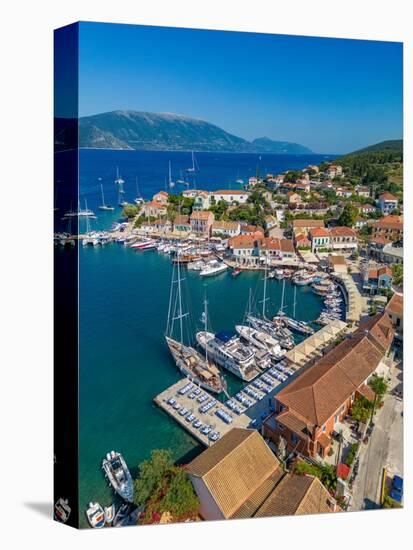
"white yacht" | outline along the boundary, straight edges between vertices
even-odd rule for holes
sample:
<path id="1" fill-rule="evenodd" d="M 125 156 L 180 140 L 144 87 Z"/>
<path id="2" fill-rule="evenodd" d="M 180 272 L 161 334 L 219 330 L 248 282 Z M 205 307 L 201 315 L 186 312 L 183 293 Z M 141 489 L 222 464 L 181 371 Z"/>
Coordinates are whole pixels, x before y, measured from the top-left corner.
<path id="1" fill-rule="evenodd" d="M 249 382 L 259 375 L 260 371 L 257 367 L 254 350 L 249 346 L 242 344 L 239 337 L 235 334 L 231 332 L 221 332 L 216 334 L 206 331 L 201 331 L 196 334 L 196 339 L 201 348 L 208 351 L 208 356 L 218 364 L 243 380 Z"/>
<path id="2" fill-rule="evenodd" d="M 285 351 L 281 347 L 278 340 L 266 333 L 245 325 L 237 325 L 236 328 L 237 333 L 245 340 L 252 344 L 255 348 L 266 351 L 276 360 L 280 360 L 285 356 Z"/>
<path id="3" fill-rule="evenodd" d="M 105 458 L 102 462 L 102 468 L 109 482 L 112 486 L 116 493 L 126 501 L 129 502 L 133 502 L 133 495 L 134 489 L 133 484 L 133 480 L 125 461 L 121 453 L 113 451 L 107 454 Z"/>
<path id="4" fill-rule="evenodd" d="M 212 260 L 212 261 L 208 263 L 206 267 L 200 271 L 200 276 L 203 277 L 218 275 L 218 274 L 222 273 L 228 269 L 228 266 L 224 263 L 220 262 L 216 260 Z"/>

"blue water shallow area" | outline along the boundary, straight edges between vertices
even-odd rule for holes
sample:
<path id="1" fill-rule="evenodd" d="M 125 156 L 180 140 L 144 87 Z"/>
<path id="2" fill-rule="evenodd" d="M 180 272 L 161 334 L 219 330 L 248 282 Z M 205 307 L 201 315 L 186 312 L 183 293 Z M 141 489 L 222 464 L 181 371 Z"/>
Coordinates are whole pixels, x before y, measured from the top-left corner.
<path id="1" fill-rule="evenodd" d="M 201 450 L 198 443 L 153 404 L 153 397 L 179 379 L 179 374 L 169 354 L 164 340 L 172 267 L 170 257 L 153 251 L 140 253 L 112 243 L 104 248 L 79 248 L 80 297 L 79 301 L 80 411 L 80 466 L 79 475 L 81 520 L 84 525 L 83 513 L 89 501 L 98 500 L 103 506 L 113 501 L 113 494 L 105 481 L 101 468 L 102 457 L 112 449 L 122 452 L 133 474 L 138 463 L 147 458 L 153 448 L 171 448 L 176 459 L 186 461 Z M 169 159 L 178 172 L 190 163 L 191 153 L 166 153 L 86 150 L 80 152 L 80 194 L 98 216 L 94 227 L 107 228 L 121 215 L 118 207 L 115 212 L 101 212 L 97 209 L 100 199 L 100 184 L 105 185 L 105 200 L 116 205 L 116 191 L 113 181 L 118 165 L 125 180 L 126 198 L 130 200 L 136 195 L 135 176 L 139 177 L 139 189 L 146 199 L 163 187 L 162 180 L 167 172 Z M 205 292 L 208 296 L 210 321 L 214 331 L 231 330 L 244 319 L 250 288 L 257 302 L 262 290 L 262 273 L 245 272 L 235 279 L 228 273 L 203 281 L 196 272 L 185 272 L 185 285 L 194 328 L 199 327 Z M 257 155 L 233 155 L 204 153 L 196 155 L 201 171 L 197 176 L 198 186 L 207 189 L 227 187 L 240 177 L 245 179 L 256 172 Z M 280 172 L 289 168 L 298 168 L 323 160 L 316 155 L 302 157 L 263 155 L 261 161 L 263 171 Z M 321 299 L 305 287 L 297 287 L 297 318 L 309 321 L 318 317 L 322 304 Z M 269 314 L 275 314 L 280 306 L 282 282 L 275 280 L 268 280 L 269 300 L 267 304 Z M 286 283 L 286 313 L 292 314 L 293 287 Z M 241 381 L 227 375 L 230 391 L 235 391 L 241 386 Z"/>

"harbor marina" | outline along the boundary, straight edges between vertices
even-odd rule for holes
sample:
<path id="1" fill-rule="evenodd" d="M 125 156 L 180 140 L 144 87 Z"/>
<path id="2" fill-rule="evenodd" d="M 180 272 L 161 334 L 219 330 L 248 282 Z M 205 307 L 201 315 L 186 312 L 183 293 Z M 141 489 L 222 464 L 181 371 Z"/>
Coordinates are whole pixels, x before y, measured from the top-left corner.
<path id="1" fill-rule="evenodd" d="M 310 367 L 312 363 L 326 351 L 337 338 L 343 335 L 347 327 L 343 321 L 335 320 L 304 340 L 285 354 L 284 359 L 269 368 L 223 402 L 216 396 L 211 395 L 187 378 L 183 378 L 162 392 L 154 398 L 154 402 L 162 409 L 193 437 L 204 445 L 209 446 L 219 439 L 233 427 L 247 427 L 259 429 L 263 421 L 274 409 L 273 396 L 292 380 L 302 369 Z"/>

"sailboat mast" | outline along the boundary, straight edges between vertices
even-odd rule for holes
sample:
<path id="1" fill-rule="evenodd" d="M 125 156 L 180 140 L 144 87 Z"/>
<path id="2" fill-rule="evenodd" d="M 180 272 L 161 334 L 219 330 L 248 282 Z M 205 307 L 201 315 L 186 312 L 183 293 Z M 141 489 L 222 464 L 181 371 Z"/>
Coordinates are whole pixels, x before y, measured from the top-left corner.
<path id="1" fill-rule="evenodd" d="M 103 184 L 101 184 L 101 188 L 102 202 L 102 206 L 105 206 L 104 194 L 103 189 Z"/>
<path id="2" fill-rule="evenodd" d="M 294 286 L 294 294 L 293 311 L 293 317 L 295 320 L 296 314 L 296 292 L 297 288 L 298 287 Z"/>
<path id="3" fill-rule="evenodd" d="M 205 342 L 205 360 L 207 364 L 208 362 L 208 347 L 206 335 L 207 331 L 208 323 L 208 311 L 207 307 L 208 303 L 206 298 L 206 294 L 205 293 L 204 304 L 204 322 Z"/>
<path id="4" fill-rule="evenodd" d="M 263 319 L 266 319 L 266 303 L 267 299 L 266 295 L 267 287 L 267 272 L 268 262 L 268 258 L 266 257 L 265 267 L 264 274 L 264 283 L 263 296 L 263 300 L 262 315 Z"/>
<path id="5" fill-rule="evenodd" d="M 178 285 L 178 309 L 179 313 L 180 331 L 180 343 L 183 344 L 183 322 L 182 301 L 181 285 L 180 268 L 180 252 L 178 249 L 177 254 L 177 263 Z"/>
<path id="6" fill-rule="evenodd" d="M 280 310 L 282 314 L 284 310 L 284 306 L 285 288 L 285 279 L 283 279 L 282 292 L 282 297 L 281 306 Z"/>

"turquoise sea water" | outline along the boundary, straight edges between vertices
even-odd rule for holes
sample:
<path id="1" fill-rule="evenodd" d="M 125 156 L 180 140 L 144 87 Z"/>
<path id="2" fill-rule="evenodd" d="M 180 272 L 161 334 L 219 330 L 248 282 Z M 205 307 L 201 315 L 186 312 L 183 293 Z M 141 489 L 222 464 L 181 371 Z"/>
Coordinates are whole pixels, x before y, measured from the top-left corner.
<path id="1" fill-rule="evenodd" d="M 186 461 L 203 449 L 170 418 L 153 404 L 153 398 L 180 377 L 164 341 L 164 337 L 172 268 L 170 257 L 153 251 L 137 252 L 115 244 L 103 248 L 79 248 L 79 269 L 80 291 L 79 307 L 80 331 L 79 353 L 80 357 L 80 426 L 79 472 L 81 521 L 85 526 L 84 511 L 89 501 L 98 500 L 103 506 L 113 501 L 113 493 L 106 484 L 100 467 L 102 458 L 111 449 L 121 451 L 134 474 L 138 463 L 149 456 L 152 448 L 170 448 L 177 460 Z M 243 320 L 250 287 L 257 302 L 262 294 L 262 273 L 244 272 L 234 280 L 228 272 L 209 280 L 201 279 L 197 272 L 185 272 L 187 293 L 194 323 L 199 325 L 205 291 L 208 297 L 210 322 L 214 331 L 232 329 Z M 82 193 L 99 216 L 96 226 L 107 227 L 119 214 L 119 209 L 114 213 L 101 213 L 96 209 L 99 202 L 97 178 L 107 168 L 107 173 L 125 158 L 125 152 L 87 152 L 81 158 Z M 314 320 L 321 309 L 321 299 L 305 287 L 297 287 L 297 317 L 303 320 Z M 268 280 L 268 313 L 275 314 L 280 306 L 282 282 Z M 149 196 L 159 189 L 156 179 L 148 178 L 142 194 Z M 286 312 L 292 314 L 293 287 L 286 283 Z M 239 389 L 241 382 L 228 374 L 227 378 L 230 391 Z M 163 160 L 164 153 L 152 154 L 149 164 L 156 173 L 156 158 Z M 236 178 L 242 155 L 235 155 L 237 160 L 231 169 Z M 219 180 L 219 173 L 212 177 L 214 170 L 209 166 L 211 174 L 208 180 Z M 318 160 L 307 156 L 301 166 Z M 273 171 L 285 170 L 288 166 L 283 166 Z M 250 163 L 253 169 L 256 156 Z M 212 164 L 217 156 L 211 155 Z M 206 181 L 201 187 L 208 189 Z M 126 180 L 127 170 L 122 170 Z"/>

